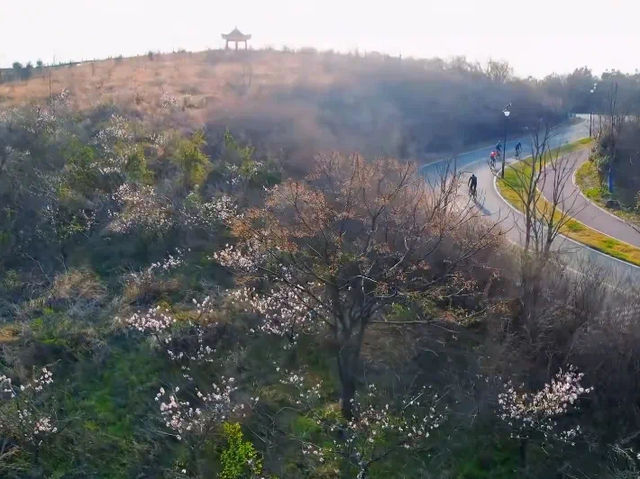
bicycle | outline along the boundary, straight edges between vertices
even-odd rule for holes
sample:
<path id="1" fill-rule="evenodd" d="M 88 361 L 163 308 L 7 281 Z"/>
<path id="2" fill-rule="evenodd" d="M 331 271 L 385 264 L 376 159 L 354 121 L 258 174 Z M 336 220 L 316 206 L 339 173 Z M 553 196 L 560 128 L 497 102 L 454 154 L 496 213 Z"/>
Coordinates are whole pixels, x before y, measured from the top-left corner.
<path id="1" fill-rule="evenodd" d="M 489 158 L 489 165 L 491 170 L 494 171 L 495 171 L 496 167 L 496 159 L 499 157 L 497 152 L 496 151 L 492 151 Z"/>
<path id="2" fill-rule="evenodd" d="M 472 198 L 474 202 L 477 202 L 477 187 L 469 186 L 469 194 L 471 198 Z"/>

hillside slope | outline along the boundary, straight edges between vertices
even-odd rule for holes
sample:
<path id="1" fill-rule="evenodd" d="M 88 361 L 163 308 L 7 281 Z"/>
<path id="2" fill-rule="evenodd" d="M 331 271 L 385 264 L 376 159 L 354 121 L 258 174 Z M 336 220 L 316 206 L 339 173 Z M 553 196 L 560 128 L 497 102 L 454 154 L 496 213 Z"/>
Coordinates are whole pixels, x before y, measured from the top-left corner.
<path id="1" fill-rule="evenodd" d="M 400 59 L 381 55 L 358 56 L 314 52 L 279 52 L 269 50 L 238 53 L 219 51 L 193 53 L 153 54 L 131 58 L 88 62 L 73 66 L 35 69 L 30 80 L 0 84 L 0 105 L 7 106 L 29 101 L 40 101 L 65 89 L 70 93 L 72 105 L 87 112 L 105 104 L 113 104 L 151 122 L 166 122 L 167 113 L 171 116 L 170 123 L 189 129 L 202 126 L 246 132 L 251 141 L 272 150 L 286 146 L 294 151 L 312 152 L 321 149 L 359 150 L 369 154 L 424 158 L 435 152 L 459 151 L 478 141 L 494 140 L 502 136 L 502 109 L 509 100 L 514 106 L 510 128 L 516 131 L 542 116 L 553 122 L 563 115 L 559 100 L 548 95 L 542 83 L 506 78 L 496 78 L 478 66 L 459 59 L 453 61 Z"/>

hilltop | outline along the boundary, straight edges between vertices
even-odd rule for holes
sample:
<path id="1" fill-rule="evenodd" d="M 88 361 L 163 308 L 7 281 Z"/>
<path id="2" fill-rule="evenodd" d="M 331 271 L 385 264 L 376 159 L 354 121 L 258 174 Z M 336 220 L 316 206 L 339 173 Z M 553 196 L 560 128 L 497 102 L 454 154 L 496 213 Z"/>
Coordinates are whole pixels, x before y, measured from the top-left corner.
<path id="1" fill-rule="evenodd" d="M 221 50 L 194 53 L 188 52 L 156 54 L 125 58 L 115 58 L 34 69 L 31 77 L 25 81 L 8 81 L 0 84 L 1 105 L 12 105 L 30 101 L 41 101 L 65 89 L 70 92 L 75 107 L 81 110 L 91 109 L 105 103 L 110 103 L 136 111 L 143 115 L 153 115 L 169 103 L 188 112 L 190 117 L 197 121 L 205 121 L 203 113 L 222 112 L 241 108 L 248 103 L 265 97 L 271 89 L 302 84 L 311 88 L 325 86 L 339 81 L 339 74 L 328 71 L 323 62 L 310 61 L 310 55 L 298 54 L 282 54 L 266 51 L 239 54 Z"/>
<path id="2" fill-rule="evenodd" d="M 306 50 L 297 52 L 265 50 L 236 53 L 220 49 L 197 53 L 149 54 L 144 56 L 88 62 L 66 66 L 36 68 L 28 80 L 0 83 L 0 106 L 9 106 L 30 102 L 40 102 L 64 90 L 69 91 L 71 104 L 80 111 L 90 111 L 105 105 L 112 105 L 153 124 L 162 123 L 189 129 L 207 127 L 220 129 L 229 128 L 248 135 L 253 142 L 272 150 L 313 152 L 322 149 L 358 150 L 369 154 L 424 158 L 436 152 L 460 151 L 479 141 L 494 140 L 502 135 L 501 109 L 508 100 L 516 105 L 510 127 L 519 131 L 533 119 L 541 117 L 553 122 L 563 117 L 567 108 L 557 93 L 548 93 L 544 83 L 512 78 L 507 65 L 493 63 L 487 69 L 459 58 L 451 61 L 403 59 L 377 54 L 363 56 Z"/>

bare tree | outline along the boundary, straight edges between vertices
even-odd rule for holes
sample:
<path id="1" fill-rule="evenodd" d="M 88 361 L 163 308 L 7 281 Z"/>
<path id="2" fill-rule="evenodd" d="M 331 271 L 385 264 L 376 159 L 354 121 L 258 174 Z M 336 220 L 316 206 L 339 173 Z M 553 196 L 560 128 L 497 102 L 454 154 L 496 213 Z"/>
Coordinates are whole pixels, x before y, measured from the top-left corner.
<path id="1" fill-rule="evenodd" d="M 500 83 L 506 83 L 513 75 L 513 68 L 505 61 L 489 60 L 485 69 L 485 74 L 493 81 Z"/>
<path id="2" fill-rule="evenodd" d="M 569 155 L 564 155 L 551 151 L 549 144 L 552 134 L 551 129 L 545 126 L 534 131 L 531 140 L 531 155 L 520 162 L 509 166 L 511 174 L 505 181 L 505 186 L 516 195 L 524 217 L 524 253 L 539 256 L 545 261 L 549 259 L 552 244 L 575 212 L 576 195 L 565 187 L 570 180 L 575 160 Z"/>
<path id="3" fill-rule="evenodd" d="M 561 155 L 557 153 L 549 153 L 545 163 L 546 167 L 543 171 L 540 189 L 545 197 L 544 205 L 539 208 L 539 214 L 537 224 L 543 226 L 537 229 L 541 232 L 536 235 L 536 252 L 540 251 L 545 258 L 549 258 L 552 244 L 563 228 L 577 211 L 576 204 L 577 195 L 572 191 L 567 190 L 566 186 L 571 179 L 575 164 L 575 159 L 570 155 Z"/>
<path id="4" fill-rule="evenodd" d="M 566 186 L 571 177 L 574 161 L 570 156 L 552 152 L 549 145 L 552 134 L 550 127 L 542 126 L 533 131 L 531 142 L 531 155 L 520 162 L 510 166 L 510 174 L 505 181 L 506 185 L 517 197 L 524 216 L 523 234 L 524 240 L 521 263 L 521 295 L 524 317 L 524 323 L 529 330 L 528 334 L 532 337 L 537 335 L 536 320 L 542 294 L 542 284 L 549 265 L 554 258 L 552 246 L 557 237 L 575 212 L 576 197 L 574 193 L 567 190 Z"/>

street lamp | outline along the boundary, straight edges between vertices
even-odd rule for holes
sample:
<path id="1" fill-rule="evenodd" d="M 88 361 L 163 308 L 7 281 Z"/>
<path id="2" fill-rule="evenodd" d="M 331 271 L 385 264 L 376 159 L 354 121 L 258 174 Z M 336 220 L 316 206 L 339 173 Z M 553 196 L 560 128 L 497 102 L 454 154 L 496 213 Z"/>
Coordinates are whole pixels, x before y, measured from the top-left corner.
<path id="1" fill-rule="evenodd" d="M 507 121 L 511 112 L 510 110 L 511 106 L 511 102 L 503 109 L 504 119 L 504 132 L 503 153 L 502 158 L 501 177 L 504 178 L 505 167 L 505 163 L 507 151 Z"/>
<path id="2" fill-rule="evenodd" d="M 589 135 L 590 139 L 592 137 L 593 121 L 592 117 L 593 113 L 593 95 L 595 92 L 597 88 L 597 82 L 594 82 L 592 89 L 590 91 L 590 114 L 589 131 Z"/>

